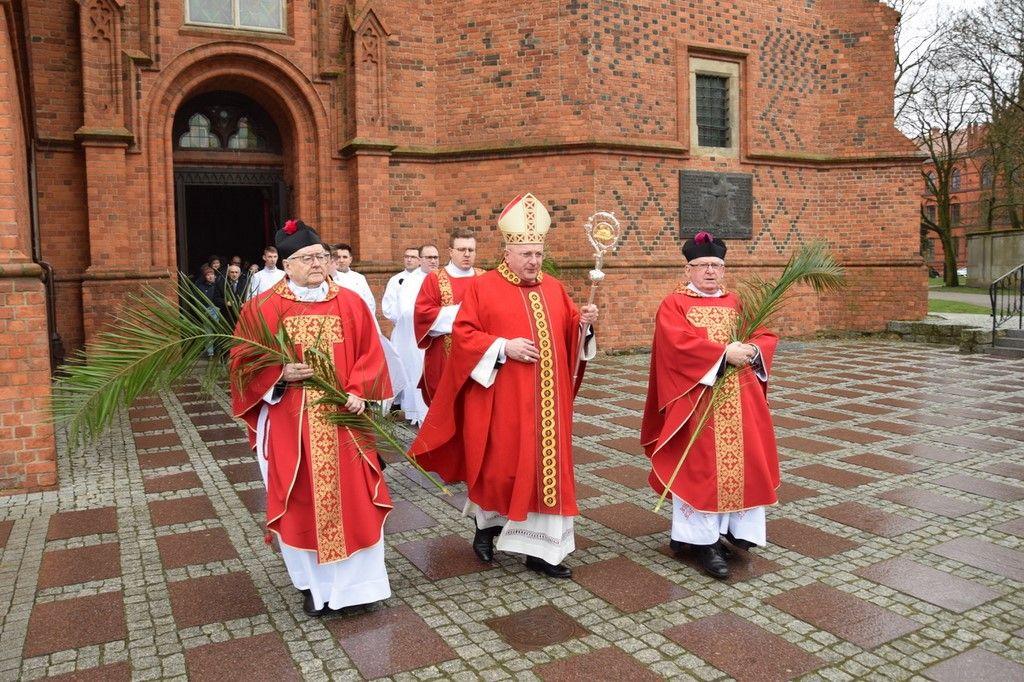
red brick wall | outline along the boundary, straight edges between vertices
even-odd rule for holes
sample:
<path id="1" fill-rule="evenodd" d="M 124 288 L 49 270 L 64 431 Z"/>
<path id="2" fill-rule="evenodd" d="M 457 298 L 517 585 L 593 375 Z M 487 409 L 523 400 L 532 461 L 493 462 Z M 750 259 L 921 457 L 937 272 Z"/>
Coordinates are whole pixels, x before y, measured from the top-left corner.
<path id="1" fill-rule="evenodd" d="M 39 163 L 43 254 L 59 268 L 58 327 L 72 346 L 100 322 L 98 306 L 114 306 L 117 291 L 160 280 L 176 267 L 170 121 L 177 106 L 195 93 L 220 88 L 241 90 L 264 104 L 285 137 L 285 171 L 292 189 L 292 212 L 320 228 L 325 237 L 353 242 L 362 268 L 381 284 L 398 266 L 405 245 L 439 241 L 455 226 L 478 230 L 481 262 L 493 262 L 501 249 L 495 219 L 506 201 L 527 188 L 547 203 L 556 223 L 547 250 L 580 285 L 589 258 L 580 225 L 594 210 L 614 210 L 626 228 L 623 245 L 608 259 L 609 279 L 602 293 L 604 346 L 612 348 L 647 344 L 651 312 L 679 275 L 678 172 L 683 169 L 738 171 L 754 175 L 754 236 L 730 243 L 731 280 L 757 268 L 775 273 L 796 245 L 824 238 L 851 269 L 851 291 L 835 300 L 804 296 L 783 325 L 796 334 L 824 328 L 879 329 L 890 318 L 925 314 L 918 239 L 912 147 L 891 125 L 890 81 L 895 14 L 873 0 L 787 0 L 723 3 L 699 0 L 646 3 L 502 0 L 289 3 L 287 36 L 183 26 L 183 2 L 161 2 L 151 28 L 144 15 L 155 4 L 128 0 L 120 17 L 126 61 L 124 126 L 132 137 L 128 148 L 102 151 L 105 160 L 89 169 L 74 133 L 83 122 L 79 27 L 75 2 L 35 11 L 31 17 L 38 139 L 47 145 Z M 689 154 L 687 73 L 689 55 L 727 55 L 743 64 L 740 156 L 732 159 L 699 159 Z M 376 91 L 371 64 L 351 57 L 365 47 L 351 30 L 377 23 L 383 27 L 382 122 L 367 121 L 362 113 Z M 103 198 L 115 197 L 116 237 L 102 244 Z M 877 280 L 890 287 L 888 297 L 879 297 Z M 114 192 L 111 178 L 122 172 L 125 180 Z"/>
<path id="2" fill-rule="evenodd" d="M 0 492 L 49 486 L 56 482 L 54 434 L 49 421 L 50 389 L 49 354 L 45 298 L 40 268 L 31 261 L 31 231 L 26 138 L 22 112 L 23 96 L 17 57 L 20 38 L 12 6 L 0 3 L 0 90 L 4 95 L 0 100 L 0 444 Z"/>

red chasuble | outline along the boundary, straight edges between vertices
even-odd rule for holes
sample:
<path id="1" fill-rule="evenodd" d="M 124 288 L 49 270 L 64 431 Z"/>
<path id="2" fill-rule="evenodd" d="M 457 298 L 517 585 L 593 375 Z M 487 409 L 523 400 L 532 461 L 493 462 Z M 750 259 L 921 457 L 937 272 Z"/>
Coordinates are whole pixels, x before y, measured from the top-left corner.
<path id="1" fill-rule="evenodd" d="M 522 522 L 530 512 L 569 516 L 578 514 L 573 477 L 571 437 L 574 390 L 572 379 L 580 329 L 580 313 L 558 280 L 544 274 L 534 285 L 525 284 L 503 264 L 498 269 L 481 275 L 467 292 L 454 325 L 452 353 L 440 383 L 433 404 L 410 451 L 424 467 L 439 474 L 447 482 L 466 481 L 469 499 L 483 508 Z M 532 338 L 541 356 L 535 364 L 509 360 L 498 369 L 494 383 L 487 389 L 469 376 L 496 338 Z"/>
<path id="2" fill-rule="evenodd" d="M 641 441 L 653 465 L 649 483 L 661 495 L 710 400 L 711 389 L 698 382 L 718 363 L 733 335 L 741 302 L 732 292 L 720 297 L 701 297 L 682 286 L 664 300 L 658 310 L 651 357 L 648 394 L 641 429 Z M 696 509 L 707 512 L 731 512 L 775 503 L 780 477 L 774 431 L 766 399 L 767 387 L 748 366 L 716 383 L 724 392 L 683 464 L 670 491 Z M 769 372 L 778 336 L 760 328 L 749 342 L 759 347 L 764 369 Z"/>
<path id="3" fill-rule="evenodd" d="M 442 376 L 444 367 L 451 353 L 452 343 L 451 334 L 430 336 L 429 331 L 443 307 L 461 303 L 465 295 L 477 276 L 484 272 L 479 269 L 475 269 L 476 276 L 452 278 L 445 268 L 441 268 L 428 274 L 422 284 L 415 304 L 414 319 L 414 329 L 418 347 L 425 350 L 423 373 L 418 384 L 426 404 L 430 404 Z"/>
<path id="4" fill-rule="evenodd" d="M 328 424 L 320 416 L 326 408 L 315 404 L 323 393 L 292 383 L 278 403 L 269 406 L 266 454 L 268 463 L 267 526 L 292 547 L 317 551 L 320 565 L 341 560 L 380 541 L 384 520 L 392 505 L 372 439 L 361 432 Z M 242 334 L 247 325 L 259 324 L 260 314 L 273 333 L 283 325 L 299 353 L 314 344 L 324 352 L 332 351 L 341 388 L 371 401 L 391 397 L 390 381 L 376 327 L 368 309 L 358 295 L 331 282 L 325 302 L 299 302 L 284 279 L 275 288 L 245 304 L 236 333 Z M 232 382 L 233 414 L 248 423 L 251 447 L 255 448 L 257 424 L 266 393 L 280 378 L 284 367 L 279 365 L 261 369 L 241 389 Z M 245 359 L 234 349 L 230 370 L 235 378 Z"/>

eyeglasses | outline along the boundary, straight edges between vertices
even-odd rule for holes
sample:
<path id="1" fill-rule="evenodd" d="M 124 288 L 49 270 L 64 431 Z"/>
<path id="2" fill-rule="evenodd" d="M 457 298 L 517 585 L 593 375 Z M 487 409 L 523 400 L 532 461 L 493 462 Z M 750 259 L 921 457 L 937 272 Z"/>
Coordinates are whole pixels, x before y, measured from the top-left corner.
<path id="1" fill-rule="evenodd" d="M 723 271 L 725 267 L 725 264 L 711 263 L 702 263 L 698 264 L 686 264 L 690 267 L 698 269 L 710 270 L 716 272 Z"/>
<path id="2" fill-rule="evenodd" d="M 421 258 L 429 260 L 439 260 L 440 256 L 439 255 L 436 255 L 432 256 L 425 256 L 421 257 Z"/>
<path id="3" fill-rule="evenodd" d="M 286 260 L 298 261 L 308 266 L 314 263 L 314 261 L 324 264 L 328 262 L 331 258 L 330 254 L 324 253 L 319 254 L 309 254 L 301 256 L 292 256 Z"/>

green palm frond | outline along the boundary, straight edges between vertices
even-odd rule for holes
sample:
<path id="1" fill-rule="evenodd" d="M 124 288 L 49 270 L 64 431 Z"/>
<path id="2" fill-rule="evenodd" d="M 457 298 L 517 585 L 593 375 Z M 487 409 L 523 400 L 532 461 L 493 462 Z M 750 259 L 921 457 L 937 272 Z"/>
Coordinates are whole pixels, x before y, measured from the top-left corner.
<path id="1" fill-rule="evenodd" d="M 845 286 L 844 270 L 835 260 L 824 243 L 817 242 L 804 246 L 790 258 L 779 278 L 773 282 L 756 277 L 740 285 L 738 292 L 742 305 L 736 332 L 736 340 L 747 341 L 756 329 L 767 324 L 781 309 L 786 295 L 793 286 L 803 284 L 811 286 L 814 291 L 819 293 L 836 291 Z"/>

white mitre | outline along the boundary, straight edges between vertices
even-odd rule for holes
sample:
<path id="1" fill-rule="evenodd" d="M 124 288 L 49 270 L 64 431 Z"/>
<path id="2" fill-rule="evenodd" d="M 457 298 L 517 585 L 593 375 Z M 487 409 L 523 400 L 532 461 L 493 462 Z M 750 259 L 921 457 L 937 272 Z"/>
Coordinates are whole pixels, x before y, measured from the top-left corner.
<path id="1" fill-rule="evenodd" d="M 506 244 L 543 244 L 546 235 L 550 228 L 551 220 L 549 213 L 540 201 L 530 193 L 525 193 L 512 200 L 503 210 L 497 222 Z"/>

